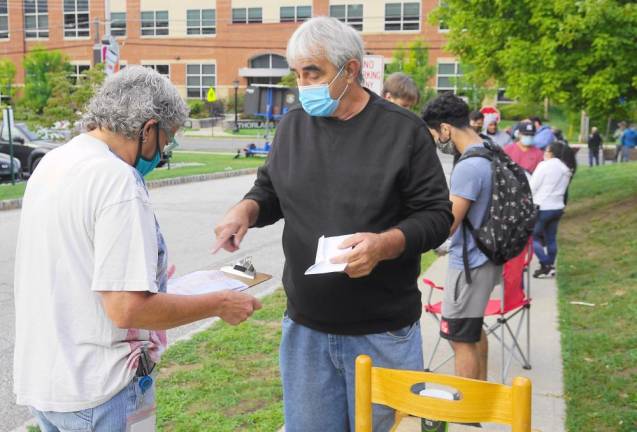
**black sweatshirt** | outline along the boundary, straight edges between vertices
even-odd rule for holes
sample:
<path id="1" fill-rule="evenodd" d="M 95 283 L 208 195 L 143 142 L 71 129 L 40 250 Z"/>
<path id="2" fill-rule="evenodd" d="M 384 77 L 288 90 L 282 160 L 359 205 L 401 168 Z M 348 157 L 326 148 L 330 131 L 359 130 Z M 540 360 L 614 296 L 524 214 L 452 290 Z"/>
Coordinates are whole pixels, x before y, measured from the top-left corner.
<path id="1" fill-rule="evenodd" d="M 245 198 L 255 200 L 260 210 L 255 226 L 260 227 L 271 224 L 283 217 L 285 221 L 282 243 L 286 260 L 283 276 L 283 284 L 288 298 L 287 314 L 296 322 L 319 331 L 336 334 L 368 334 L 394 330 L 411 324 L 420 318 L 422 307 L 417 281 L 420 269 L 420 254 L 441 244 L 448 236 L 452 219 L 448 188 L 433 140 L 423 121 L 414 114 L 370 93 L 370 101 L 358 115 L 346 121 L 323 117 L 312 117 L 299 108 L 289 111 L 279 123 L 268 160 L 259 170 L 255 184 Z M 349 278 L 344 272 L 304 276 L 305 270 L 314 263 L 318 240 L 321 235 L 334 236 L 364 232 L 379 233 L 396 227 L 404 233 L 406 240 L 405 250 L 399 258 L 380 262 L 370 275 L 360 278 Z"/>

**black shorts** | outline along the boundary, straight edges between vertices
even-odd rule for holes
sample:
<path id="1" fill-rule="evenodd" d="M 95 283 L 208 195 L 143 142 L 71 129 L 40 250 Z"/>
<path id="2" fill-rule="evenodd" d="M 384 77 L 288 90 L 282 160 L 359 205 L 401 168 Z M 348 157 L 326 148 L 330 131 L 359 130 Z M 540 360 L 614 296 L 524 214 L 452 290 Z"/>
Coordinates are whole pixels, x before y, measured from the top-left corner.
<path id="1" fill-rule="evenodd" d="M 440 336 L 445 339 L 456 342 L 477 343 L 480 339 L 484 320 L 482 317 L 476 318 L 461 318 L 449 319 L 442 317 L 440 324 Z"/>

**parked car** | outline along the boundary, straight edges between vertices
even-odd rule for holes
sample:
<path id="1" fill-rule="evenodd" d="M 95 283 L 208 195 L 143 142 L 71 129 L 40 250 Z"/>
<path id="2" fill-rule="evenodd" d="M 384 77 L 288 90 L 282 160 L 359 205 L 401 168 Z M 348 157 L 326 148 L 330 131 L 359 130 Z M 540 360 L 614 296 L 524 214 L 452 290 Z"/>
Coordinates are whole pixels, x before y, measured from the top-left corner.
<path id="1" fill-rule="evenodd" d="M 11 179 L 11 159 L 8 154 L 0 153 L 0 180 L 7 180 Z M 18 181 L 21 177 L 21 165 L 20 160 L 14 157 L 13 160 L 13 166 L 14 178 Z"/>
<path id="2" fill-rule="evenodd" d="M 49 151 L 63 144 L 49 141 L 42 140 L 23 123 L 15 123 L 12 128 L 11 132 L 13 144 L 13 154 L 21 163 L 23 174 L 28 177 L 35 169 L 43 156 Z M 4 126 L 0 125 L 0 152 L 10 154 L 8 130 Z"/>

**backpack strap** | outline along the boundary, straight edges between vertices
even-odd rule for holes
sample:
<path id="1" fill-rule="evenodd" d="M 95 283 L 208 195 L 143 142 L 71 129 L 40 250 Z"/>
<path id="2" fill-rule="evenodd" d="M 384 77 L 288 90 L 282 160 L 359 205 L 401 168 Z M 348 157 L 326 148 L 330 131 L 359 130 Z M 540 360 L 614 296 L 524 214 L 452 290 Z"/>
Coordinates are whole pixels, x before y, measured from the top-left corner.
<path id="1" fill-rule="evenodd" d="M 466 282 L 470 285 L 472 283 L 472 279 L 470 273 L 468 258 L 467 233 L 467 225 L 464 220 L 462 224 L 463 236 L 463 249 L 462 253 L 463 257 L 463 264 Z"/>

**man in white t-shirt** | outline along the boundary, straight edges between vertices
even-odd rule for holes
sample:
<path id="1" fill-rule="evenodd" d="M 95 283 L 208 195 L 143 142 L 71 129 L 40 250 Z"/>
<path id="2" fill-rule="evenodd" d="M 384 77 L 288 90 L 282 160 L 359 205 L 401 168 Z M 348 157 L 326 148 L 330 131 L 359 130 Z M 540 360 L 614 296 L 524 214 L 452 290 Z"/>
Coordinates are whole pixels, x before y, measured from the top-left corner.
<path id="1" fill-rule="evenodd" d="M 246 294 L 227 291 L 195 296 L 180 296 L 165 293 L 168 276 L 166 249 L 143 178 L 156 166 L 164 147 L 187 118 L 187 107 L 172 84 L 154 71 L 141 67 L 130 67 L 109 78 L 91 101 L 83 120 L 87 132 L 46 155 L 27 184 L 22 208 L 15 267 L 16 337 L 14 360 L 14 388 L 18 404 L 29 406 L 43 431 L 89 430 L 114 432 L 126 430 L 136 424 L 153 422 L 154 392 L 151 370 L 166 345 L 166 329 L 216 315 L 233 325 L 242 322 L 260 307 L 258 300 Z"/>

